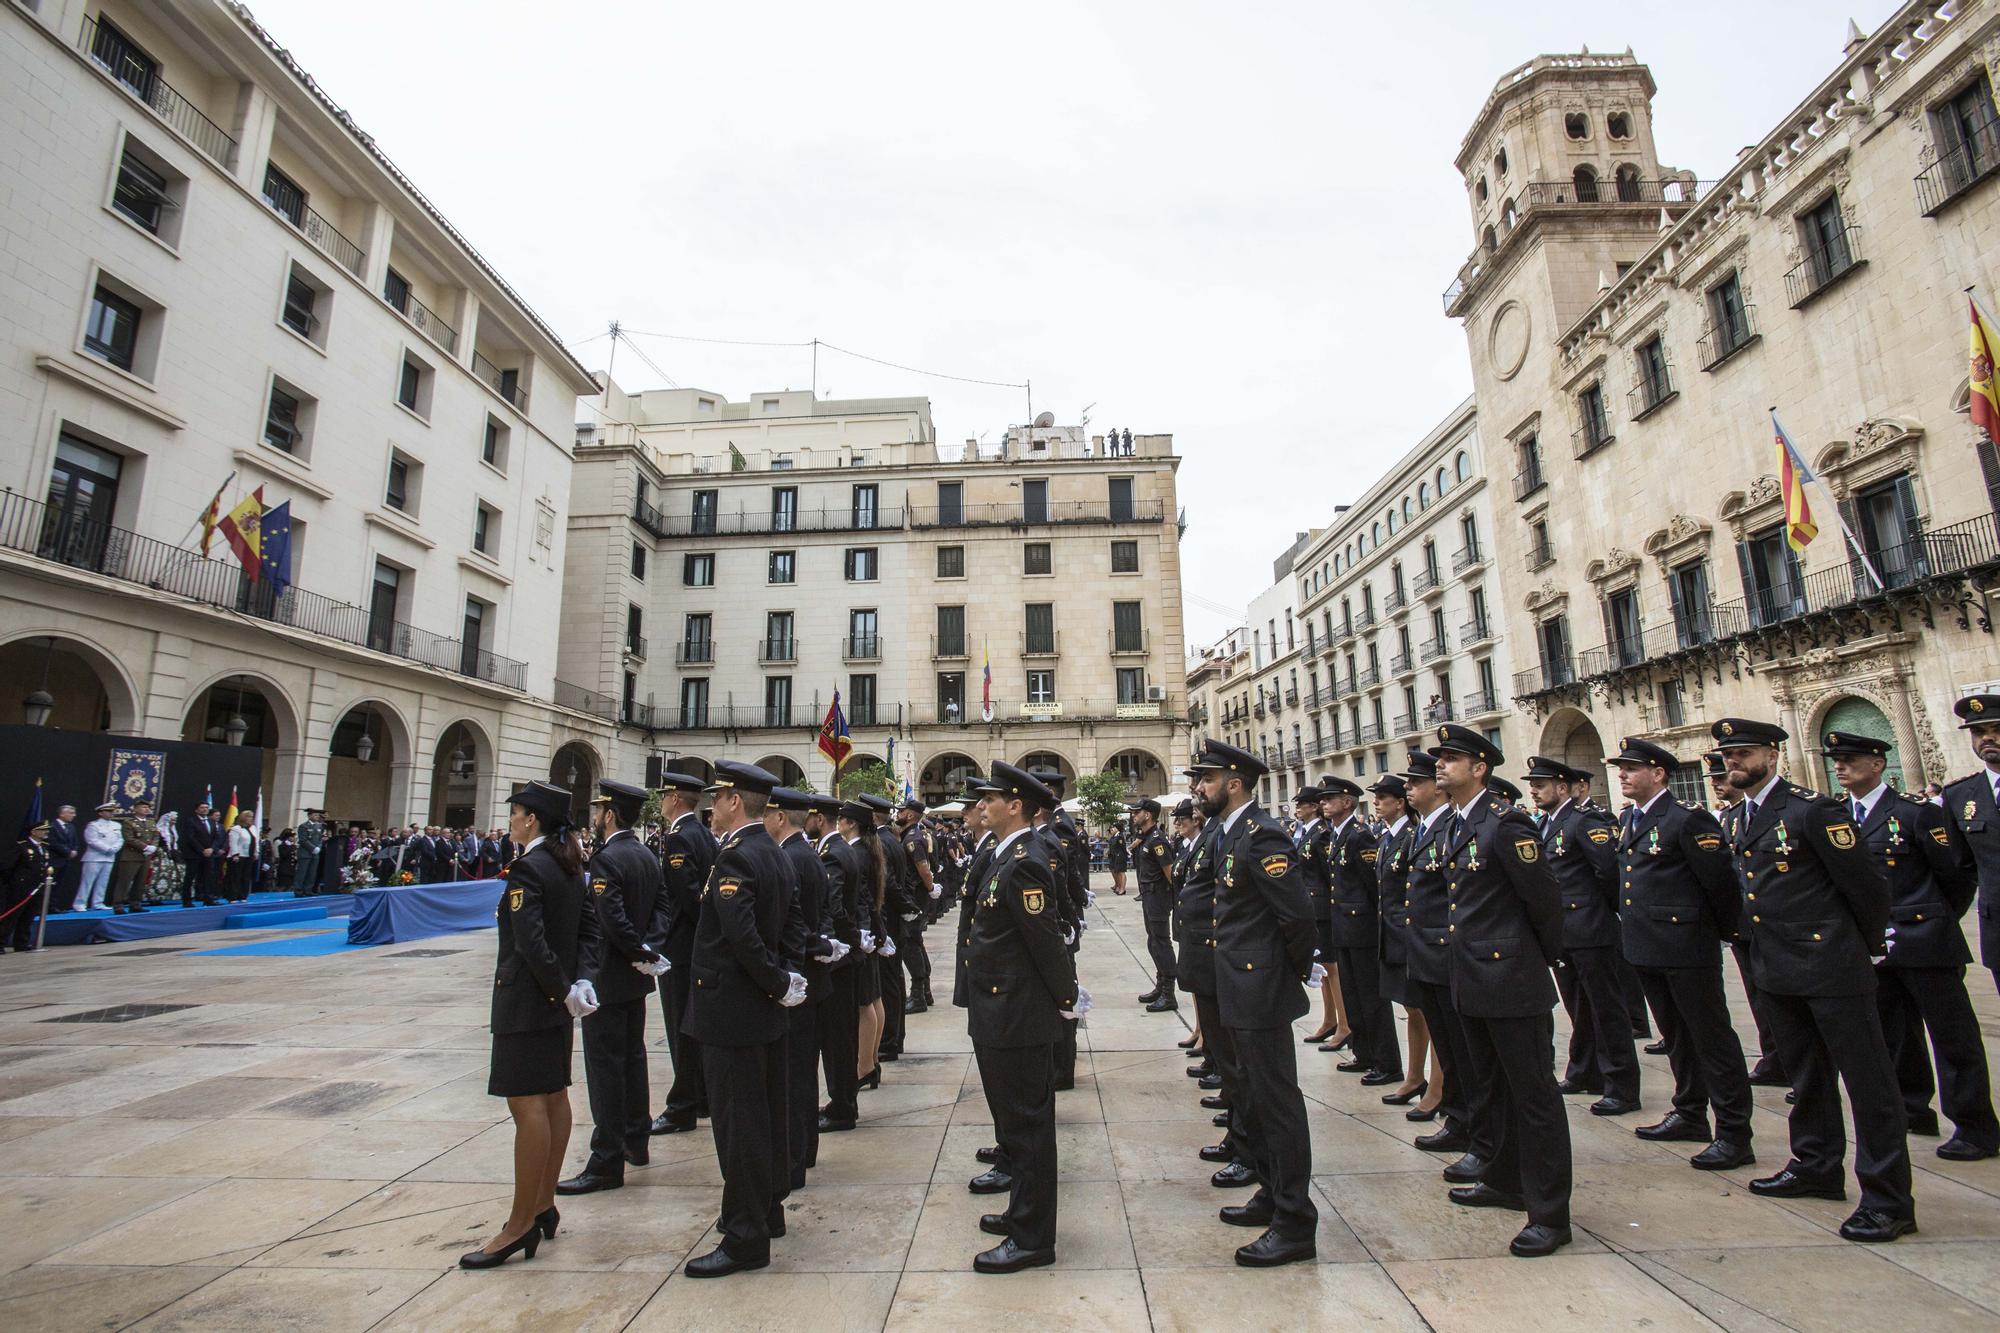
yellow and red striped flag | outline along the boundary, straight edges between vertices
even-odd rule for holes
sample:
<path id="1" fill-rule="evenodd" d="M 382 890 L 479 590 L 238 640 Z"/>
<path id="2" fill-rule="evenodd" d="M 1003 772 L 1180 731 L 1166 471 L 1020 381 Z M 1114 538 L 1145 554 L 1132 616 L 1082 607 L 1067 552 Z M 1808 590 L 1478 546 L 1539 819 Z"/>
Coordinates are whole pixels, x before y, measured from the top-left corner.
<path id="1" fill-rule="evenodd" d="M 255 583 L 261 576 L 261 518 L 264 511 L 263 488 L 259 487 L 219 521 L 217 527 L 241 562 L 249 579 Z"/>
<path id="2" fill-rule="evenodd" d="M 1970 336 L 1969 407 L 1972 422 L 1986 432 L 1988 440 L 2000 445 L 2000 387 L 1995 380 L 1996 353 L 2000 353 L 2000 332 L 1981 308 L 1976 298 L 1968 294 L 1971 317 Z"/>
<path id="3" fill-rule="evenodd" d="M 199 520 L 201 533 L 200 553 L 203 558 L 207 558 L 210 553 L 215 532 L 221 519 L 221 501 L 230 481 L 236 475 L 233 471 L 230 476 L 218 489 L 207 506 L 203 511 Z"/>
<path id="4" fill-rule="evenodd" d="M 1786 433 L 1773 410 L 1771 416 L 1778 456 L 1777 463 L 1787 542 L 1795 553 L 1802 553 L 1818 532 L 1804 488 L 1814 477 Z"/>

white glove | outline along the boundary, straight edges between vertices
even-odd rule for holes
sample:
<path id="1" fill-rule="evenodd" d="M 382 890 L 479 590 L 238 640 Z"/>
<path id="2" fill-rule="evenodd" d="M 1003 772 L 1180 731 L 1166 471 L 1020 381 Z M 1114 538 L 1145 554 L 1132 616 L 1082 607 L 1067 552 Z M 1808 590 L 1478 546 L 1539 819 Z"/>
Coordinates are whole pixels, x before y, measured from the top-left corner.
<path id="1" fill-rule="evenodd" d="M 1097 896 L 1094 891 L 1086 889 L 1086 908 L 1094 907 L 1097 900 Z"/>
<path id="2" fill-rule="evenodd" d="M 942 891 L 940 887 L 934 885 L 929 891 L 929 897 L 934 900 L 940 898 Z"/>
<path id="3" fill-rule="evenodd" d="M 635 970 L 647 976 L 657 978 L 671 970 L 671 963 L 664 955 L 656 957 L 650 961 L 635 961 L 631 965 Z"/>
<path id="4" fill-rule="evenodd" d="M 862 953 L 874 953 L 877 947 L 875 939 L 871 931 L 864 929 L 860 933 Z"/>
<path id="5" fill-rule="evenodd" d="M 587 979 L 580 979 L 572 986 L 564 1001 L 565 1006 L 572 1017 L 581 1018 L 594 1013 L 599 1007 L 596 994 L 592 985 Z"/>
<path id="6" fill-rule="evenodd" d="M 900 919 L 905 922 L 913 922 L 920 919 L 920 914 L 915 913 L 901 914 Z"/>
<path id="7" fill-rule="evenodd" d="M 1070 1020 L 1080 1019 L 1092 1009 L 1093 1003 L 1089 992 L 1079 983 L 1077 987 L 1077 998 L 1071 1009 L 1060 1012 L 1059 1017 Z"/>
<path id="8" fill-rule="evenodd" d="M 881 942 L 878 950 L 881 957 L 891 957 L 895 956 L 897 951 L 893 940 L 885 940 Z"/>
<path id="9" fill-rule="evenodd" d="M 789 981 L 787 992 L 779 1000 L 780 1005 L 788 1008 L 797 1006 L 805 1001 L 807 990 L 807 981 L 802 975 L 795 973 L 788 973 Z"/>
<path id="10" fill-rule="evenodd" d="M 835 964 L 851 950 L 842 941 L 823 937 L 823 942 L 830 952 L 814 955 L 814 961 L 824 964 Z"/>
<path id="11" fill-rule="evenodd" d="M 1305 984 L 1310 988 L 1319 988 L 1324 982 L 1328 973 L 1322 963 L 1314 962 Z"/>
<path id="12" fill-rule="evenodd" d="M 1064 926 L 1062 933 L 1062 943 L 1067 946 L 1074 944 L 1077 937 L 1074 929 L 1070 927 Z"/>

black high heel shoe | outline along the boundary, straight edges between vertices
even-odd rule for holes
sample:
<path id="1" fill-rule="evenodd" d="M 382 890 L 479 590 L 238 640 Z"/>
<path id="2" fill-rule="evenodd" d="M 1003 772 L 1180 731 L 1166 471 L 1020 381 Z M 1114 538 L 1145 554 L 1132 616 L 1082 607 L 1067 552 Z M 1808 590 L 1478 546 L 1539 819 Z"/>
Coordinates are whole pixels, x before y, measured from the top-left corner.
<path id="1" fill-rule="evenodd" d="M 881 1082 L 881 1068 L 879 1064 L 868 1074 L 857 1081 L 857 1090 L 879 1089 Z"/>
<path id="2" fill-rule="evenodd" d="M 499 1267 L 513 1254 L 524 1251 L 527 1259 L 531 1259 L 535 1256 L 542 1238 L 542 1231 L 540 1225 L 532 1225 L 523 1235 L 496 1252 L 488 1252 L 482 1249 L 460 1255 L 459 1266 L 466 1269 L 486 1269 Z"/>
<path id="3" fill-rule="evenodd" d="M 1177 1046 L 1184 1050 L 1192 1049 L 1197 1039 L 1197 1035 L 1191 1032 L 1186 1039 L 1177 1042 Z"/>
<path id="4" fill-rule="evenodd" d="M 1422 1097 L 1428 1090 L 1428 1080 L 1421 1080 L 1414 1088 L 1385 1095 L 1381 1099 L 1384 1105 L 1405 1106 Z"/>
<path id="5" fill-rule="evenodd" d="M 1336 1028 L 1328 1027 L 1318 1033 L 1302 1038 L 1302 1044 L 1309 1045 L 1317 1045 L 1329 1039 Z"/>
<path id="6" fill-rule="evenodd" d="M 1322 1053 L 1337 1053 L 1347 1050 L 1352 1046 L 1353 1036 L 1351 1031 L 1348 1036 L 1338 1042 L 1321 1045 L 1319 1048 Z"/>
<path id="7" fill-rule="evenodd" d="M 556 1233 L 560 1222 L 560 1214 L 558 1208 L 553 1205 L 536 1216 L 536 1223 L 544 1237 L 552 1239 Z"/>

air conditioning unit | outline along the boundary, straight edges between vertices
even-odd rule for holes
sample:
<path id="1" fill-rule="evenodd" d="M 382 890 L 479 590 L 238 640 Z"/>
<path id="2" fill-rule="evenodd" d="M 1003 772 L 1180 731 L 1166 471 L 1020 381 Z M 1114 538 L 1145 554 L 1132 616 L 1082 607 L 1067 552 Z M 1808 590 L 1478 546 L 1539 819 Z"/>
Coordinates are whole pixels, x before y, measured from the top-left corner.
<path id="1" fill-rule="evenodd" d="M 1150 702 L 1163 702 L 1166 698 L 1166 688 L 1161 686 L 1149 686 L 1147 692 L 1147 697 Z"/>

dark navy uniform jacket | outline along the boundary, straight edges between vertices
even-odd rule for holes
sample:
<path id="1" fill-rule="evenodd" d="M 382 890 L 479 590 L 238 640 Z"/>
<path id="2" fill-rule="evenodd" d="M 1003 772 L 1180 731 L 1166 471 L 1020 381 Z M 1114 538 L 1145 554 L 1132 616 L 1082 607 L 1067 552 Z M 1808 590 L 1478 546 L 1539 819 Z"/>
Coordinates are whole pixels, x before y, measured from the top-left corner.
<path id="1" fill-rule="evenodd" d="M 691 955 L 704 888 L 716 854 L 716 841 L 694 812 L 682 815 L 667 833 L 662 854 L 663 885 L 645 941 L 670 959 L 675 969 L 685 968 Z"/>
<path id="2" fill-rule="evenodd" d="M 1541 832 L 1544 854 L 1562 892 L 1564 948 L 1615 947 L 1619 943 L 1617 831 L 1610 816 L 1596 807 L 1584 807 L 1570 801 L 1544 822 Z"/>
<path id="3" fill-rule="evenodd" d="M 1064 1035 L 1062 1012 L 1072 1009 L 1077 998 L 1073 959 L 1065 943 L 1057 900 L 1062 890 L 1044 855 L 1048 847 L 1028 828 L 994 851 L 969 889 L 974 905 L 967 946 L 967 993 L 970 1035 L 975 1044 L 1003 1048 L 1055 1044 Z"/>
<path id="4" fill-rule="evenodd" d="M 1331 873 L 1329 846 L 1330 829 L 1323 819 L 1313 821 L 1310 827 L 1302 829 L 1295 841 L 1299 854 L 1295 869 L 1307 893 L 1316 920 L 1329 920 L 1332 914 Z"/>
<path id="5" fill-rule="evenodd" d="M 1831 996 L 1873 993 L 1876 982 L 1869 956 L 1882 954 L 1890 912 L 1889 890 L 1881 869 L 1863 846 L 1848 806 L 1779 778 L 1751 819 L 1737 818 L 1733 860 L 1743 899 L 1739 929 L 1750 948 L 1753 976 L 1759 988 L 1784 995 Z"/>
<path id="6" fill-rule="evenodd" d="M 1217 835 L 1216 849 L 1220 856 L 1214 923 L 1218 1007 L 1227 1026 L 1250 1029 L 1286 1026 L 1307 1012 L 1309 1005 L 1303 985 L 1315 959 L 1317 932 L 1304 882 L 1295 872 L 1298 851 L 1280 823 L 1252 801 L 1238 816 L 1232 829 Z"/>
<path id="7" fill-rule="evenodd" d="M 1450 978 L 1453 1005 L 1461 1015 L 1477 1018 L 1529 1017 L 1549 1012 L 1557 997 L 1550 971 L 1562 948 L 1561 895 L 1542 855 L 1537 830 L 1526 812 L 1482 792 L 1473 802 L 1455 834 L 1445 825 L 1445 849 Z"/>
<path id="8" fill-rule="evenodd" d="M 1645 813 L 1632 808 L 1618 821 L 1618 911 L 1625 957 L 1635 967 L 1662 968 L 1719 966 L 1721 941 L 1736 935 L 1739 909 L 1734 881 L 1729 872 L 1729 840 L 1715 818 L 1704 809 L 1683 804 L 1662 791 Z"/>
<path id="9" fill-rule="evenodd" d="M 808 980 L 808 1004 L 823 1000 L 830 994 L 830 966 L 816 959 L 827 952 L 825 927 L 829 886 L 825 868 L 804 831 L 793 831 L 779 846 L 790 867 L 795 888 L 795 910 L 788 914 L 785 954 L 793 969 Z"/>
<path id="10" fill-rule="evenodd" d="M 1379 834 L 1356 814 L 1336 837 L 1329 829 L 1326 842 L 1331 900 L 1332 945 L 1341 949 L 1375 949 L 1378 943 L 1379 883 L 1377 874 Z"/>
<path id="11" fill-rule="evenodd" d="M 965 891 L 961 897 L 957 932 L 956 963 L 952 1004 L 962 1008 L 968 1007 L 967 980 L 972 919 L 976 906 L 975 888 L 984 884 L 983 877 L 990 863 L 990 853 L 995 840 L 990 833 L 983 833 L 967 866 Z"/>
<path id="12" fill-rule="evenodd" d="M 493 1034 L 510 1034 L 567 1026 L 573 1021 L 563 1002 L 579 974 L 584 946 L 595 947 L 595 914 L 585 907 L 582 877 L 565 874 L 545 841 L 512 863 L 497 906 L 498 950 L 490 1023 Z"/>
<path id="13" fill-rule="evenodd" d="M 1896 940 L 1881 965 L 1907 968 L 1963 966 L 1973 961 L 1959 920 L 1975 899 L 1976 888 L 1964 842 L 1943 809 L 1928 801 L 1886 790 L 1877 796 L 1861 826 L 1862 841 L 1883 872 L 1890 894 L 1890 917 Z"/>
<path id="14" fill-rule="evenodd" d="M 647 960 L 649 952 L 642 935 L 650 923 L 661 888 L 660 860 L 629 830 L 619 830 L 594 854 L 589 865 L 589 902 L 595 916 L 596 936 L 581 963 L 602 1004 L 622 1003 L 647 996 L 655 990 L 655 978 L 635 970 L 630 964 Z"/>
<path id="15" fill-rule="evenodd" d="M 1947 786 L 1943 793 L 1944 809 L 1964 843 L 1969 870 L 1977 879 L 1977 917 L 1981 959 L 1984 966 L 2000 971 L 2000 812 L 1996 812 L 1993 772 L 1984 768 Z"/>
<path id="16" fill-rule="evenodd" d="M 1376 869 L 1378 903 L 1377 958 L 1394 967 L 1407 967 L 1410 914 L 1408 898 L 1409 856 L 1419 828 L 1418 820 L 1412 817 L 1405 820 L 1403 828 L 1392 834 L 1385 830 L 1376 846 Z"/>
<path id="17" fill-rule="evenodd" d="M 1407 974 L 1411 980 L 1443 988 L 1450 983 L 1449 952 L 1451 932 L 1450 894 L 1446 882 L 1446 848 L 1453 812 L 1447 805 L 1427 826 L 1419 818 L 1410 836 L 1405 873 L 1405 890 L 1409 913 Z"/>
<path id="18" fill-rule="evenodd" d="M 788 861 L 760 822 L 739 827 L 722 840 L 705 886 L 692 959 L 692 985 L 684 1032 L 707 1045 L 748 1046 L 774 1042 L 787 1030 L 784 1010 L 778 1002 L 788 989 L 790 976 L 779 954 L 792 894 L 792 874 Z"/>
<path id="19" fill-rule="evenodd" d="M 1220 823 L 1211 819 L 1189 843 L 1177 867 L 1176 930 L 1178 942 L 1177 981 L 1192 994 L 1212 996 L 1216 993 L 1215 919 L 1218 868 L 1215 850 Z"/>
<path id="20" fill-rule="evenodd" d="M 1139 837 L 1134 844 L 1134 864 L 1138 889 L 1142 897 L 1158 898 L 1173 893 L 1172 852 L 1167 837 L 1155 826 Z"/>

